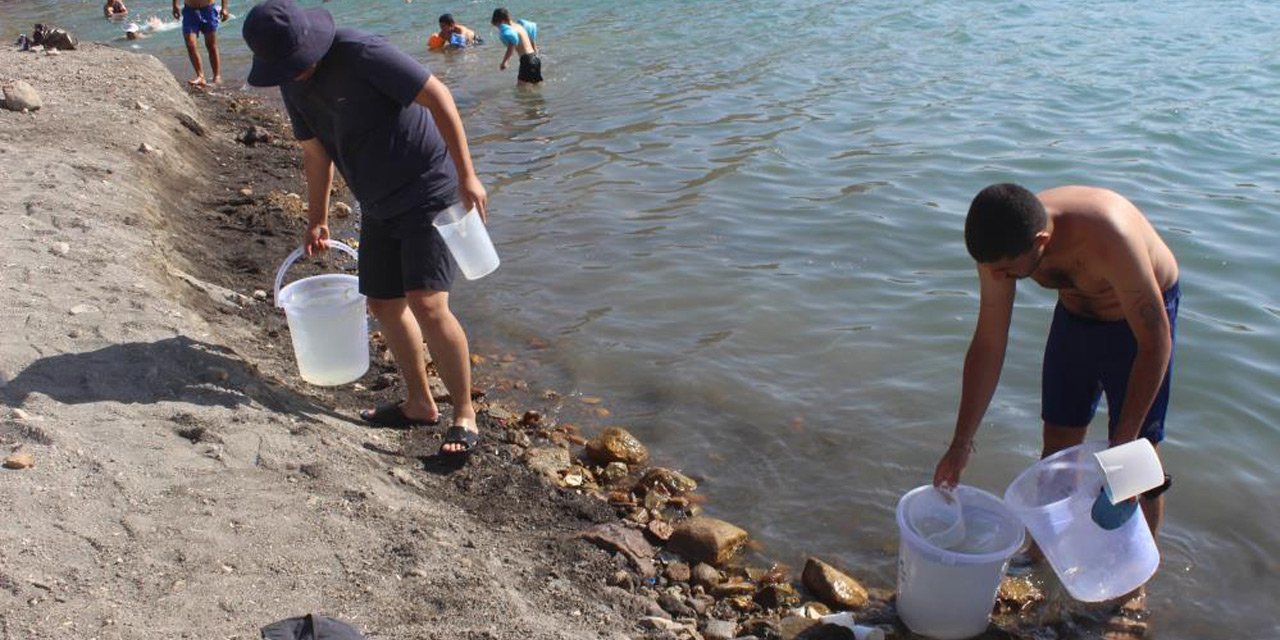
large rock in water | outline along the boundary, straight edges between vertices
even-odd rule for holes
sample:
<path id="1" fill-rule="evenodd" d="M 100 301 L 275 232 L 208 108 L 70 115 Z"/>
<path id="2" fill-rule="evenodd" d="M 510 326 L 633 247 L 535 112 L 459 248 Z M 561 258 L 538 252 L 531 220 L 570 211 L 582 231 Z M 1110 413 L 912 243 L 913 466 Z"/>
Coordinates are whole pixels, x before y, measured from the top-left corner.
<path id="1" fill-rule="evenodd" d="M 678 524 L 667 545 L 667 550 L 680 555 L 691 562 L 703 562 L 717 566 L 724 565 L 748 539 L 748 532 L 730 523 L 718 519 L 703 517 L 697 517 Z"/>
<path id="2" fill-rule="evenodd" d="M 868 602 L 868 593 L 858 581 L 830 565 L 810 556 L 805 566 L 802 575 L 802 583 L 817 599 L 826 604 L 839 609 L 850 609 L 862 607 Z"/>
<path id="3" fill-rule="evenodd" d="M 588 442 L 586 446 L 586 452 L 590 459 L 600 465 L 606 465 L 612 462 L 620 462 L 630 465 L 639 465 L 647 462 L 649 455 L 647 449 L 642 443 L 626 430 L 619 427 L 608 427 L 598 437 Z"/>
<path id="4" fill-rule="evenodd" d="M 3 86 L 4 107 L 10 110 L 20 112 L 25 110 L 34 111 L 42 108 L 42 100 L 34 88 L 24 80 L 18 80 Z"/>

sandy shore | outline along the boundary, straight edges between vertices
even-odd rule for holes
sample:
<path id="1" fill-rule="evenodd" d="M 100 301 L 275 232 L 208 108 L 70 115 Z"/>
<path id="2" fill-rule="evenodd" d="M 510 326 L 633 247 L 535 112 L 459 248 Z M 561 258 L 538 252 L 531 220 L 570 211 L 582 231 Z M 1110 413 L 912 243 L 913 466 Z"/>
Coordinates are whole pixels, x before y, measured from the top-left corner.
<path id="1" fill-rule="evenodd" d="M 90 44 L 56 56 L 0 50 L 2 80 L 25 80 L 39 92 L 44 106 L 30 115 L 0 110 L 0 230 L 4 245 L 0 289 L 0 446 L 0 458 L 19 450 L 34 457 L 33 468 L 0 471 L 0 631 L 2 638 L 256 638 L 261 625 L 314 611 L 350 621 L 374 638 L 623 638 L 643 604 L 626 591 L 603 589 L 602 578 L 615 568 L 611 557 L 568 534 L 614 515 L 606 504 L 546 486 L 534 473 L 497 455 L 478 456 L 463 470 L 424 470 L 413 449 L 434 450 L 436 436 L 366 429 L 334 409 L 344 398 L 302 386 L 289 369 L 287 336 L 269 302 L 252 299 L 296 240 L 301 219 L 272 193 L 276 187 L 302 188 L 295 157 L 269 145 L 245 146 L 234 141 L 241 104 L 218 95 L 192 95 L 155 59 Z"/>

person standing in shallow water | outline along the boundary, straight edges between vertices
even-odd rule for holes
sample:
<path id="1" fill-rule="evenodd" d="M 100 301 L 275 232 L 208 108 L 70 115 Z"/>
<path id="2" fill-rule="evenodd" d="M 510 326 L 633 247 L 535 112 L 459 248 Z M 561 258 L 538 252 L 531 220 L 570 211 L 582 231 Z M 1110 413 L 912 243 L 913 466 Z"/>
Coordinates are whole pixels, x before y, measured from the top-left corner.
<path id="1" fill-rule="evenodd" d="M 302 148 L 310 220 L 302 241 L 308 255 L 327 249 L 329 197 L 335 165 L 362 206 L 358 271 L 359 287 L 379 323 L 406 385 L 406 400 L 360 413 L 362 419 L 379 427 L 404 428 L 439 423 L 440 412 L 429 391 L 423 341 L 424 333 L 453 404 L 452 426 L 446 431 L 441 453 L 460 454 L 471 451 L 478 442 L 476 414 L 471 397 L 470 358 L 466 335 L 449 307 L 449 290 L 458 268 L 432 221 L 437 213 L 460 201 L 486 218 L 487 195 L 474 170 L 461 119 L 449 89 L 418 62 L 377 35 L 335 26 L 331 14 L 320 8 L 304 9 L 291 0 L 268 0 L 251 9 L 241 31 L 254 56 L 247 82 L 254 86 L 279 86 L 293 130 Z"/>
<path id="2" fill-rule="evenodd" d="M 974 449 L 974 437 L 997 386 L 1005 355 L 1017 280 L 1029 278 L 1059 294 L 1045 350 L 1042 378 L 1043 457 L 1081 443 L 1103 392 L 1108 400 L 1110 446 L 1117 446 L 1144 436 L 1157 446 L 1163 438 L 1174 349 L 1176 318 L 1180 300 L 1179 269 L 1173 254 L 1143 214 L 1127 199 L 1109 190 L 1077 186 L 1055 188 L 1036 194 L 1014 184 L 996 184 L 983 189 L 970 204 L 964 230 L 966 247 L 977 263 L 981 303 L 976 328 L 965 359 L 960 404 L 952 441 L 935 469 L 934 485 L 955 486 Z M 1154 535 L 1163 517 L 1165 484 L 1143 495 L 1139 504 Z"/>
<path id="3" fill-rule="evenodd" d="M 537 23 L 522 19 L 514 22 L 506 8 L 497 8 L 492 14 L 491 25 L 498 29 L 500 41 L 508 46 L 499 67 L 501 71 L 505 70 L 510 59 L 515 54 L 519 54 L 518 84 L 537 84 L 543 81 L 540 59 L 536 43 L 537 33 Z"/>
<path id="4" fill-rule="evenodd" d="M 228 20 L 230 16 L 227 6 L 228 0 L 221 0 L 221 10 L 215 8 L 215 0 L 185 0 L 184 6 L 179 10 L 178 0 L 172 0 L 172 11 L 174 18 L 182 20 L 182 32 L 187 52 L 195 74 L 187 83 L 192 86 L 201 87 L 207 85 L 198 49 L 198 34 L 203 34 L 210 61 L 210 68 L 212 75 L 212 83 L 217 84 L 221 82 L 220 69 L 220 56 L 217 40 L 217 32 L 220 22 Z"/>

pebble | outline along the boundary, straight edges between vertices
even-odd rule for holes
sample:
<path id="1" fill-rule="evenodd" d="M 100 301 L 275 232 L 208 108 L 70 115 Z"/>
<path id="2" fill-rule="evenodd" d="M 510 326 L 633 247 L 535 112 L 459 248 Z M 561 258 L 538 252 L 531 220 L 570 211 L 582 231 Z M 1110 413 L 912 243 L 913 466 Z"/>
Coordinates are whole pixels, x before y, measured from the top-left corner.
<path id="1" fill-rule="evenodd" d="M 258 290 L 254 290 L 252 294 L 253 298 L 258 300 L 263 301 L 267 300 L 268 296 L 267 291 L 260 289 L 256 289 Z"/>
<path id="2" fill-rule="evenodd" d="M 138 152 L 146 154 L 150 154 L 154 153 L 159 154 L 159 149 L 147 143 L 144 142 L 140 144 L 137 150 Z"/>
<path id="3" fill-rule="evenodd" d="M 70 245 L 66 242 L 57 242 L 50 247 L 50 252 L 59 257 L 66 257 L 70 250 Z"/>
<path id="4" fill-rule="evenodd" d="M 94 305 L 88 304 L 81 304 L 71 307 L 69 313 L 74 316 L 92 313 L 99 313 L 100 309 Z"/>
<path id="5" fill-rule="evenodd" d="M 25 451 L 19 451 L 7 457 L 3 462 L 3 467 L 10 469 L 25 469 L 35 466 L 35 459 L 33 454 Z"/>

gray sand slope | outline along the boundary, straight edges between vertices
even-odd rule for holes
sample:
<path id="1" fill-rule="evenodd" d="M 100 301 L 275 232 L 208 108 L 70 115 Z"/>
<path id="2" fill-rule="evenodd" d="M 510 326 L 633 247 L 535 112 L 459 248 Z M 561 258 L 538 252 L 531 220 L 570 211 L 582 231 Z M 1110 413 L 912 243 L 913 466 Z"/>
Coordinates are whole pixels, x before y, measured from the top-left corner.
<path id="1" fill-rule="evenodd" d="M 230 322 L 208 323 L 190 301 L 201 295 L 181 274 L 198 273 L 177 248 L 198 239 L 176 232 L 173 219 L 199 214 L 190 195 L 208 185 L 190 177 L 217 170 L 218 154 L 236 132 L 219 130 L 158 60 L 91 44 L 56 56 L 0 50 L 0 82 L 24 79 L 39 91 L 45 105 L 35 113 L 0 112 L 0 459 L 19 449 L 35 457 L 32 469 L 0 470 L 0 638 L 257 638 L 260 625 L 315 611 L 353 622 L 373 638 L 624 638 L 634 615 L 629 595 L 587 582 L 611 562 L 602 552 L 565 538 L 579 523 L 561 521 L 554 491 L 531 494 L 524 468 L 498 469 L 466 477 L 424 471 L 416 459 L 379 454 L 379 435 L 338 417 L 288 386 L 266 381 L 234 348 L 244 336 Z M 181 117 L 208 125 L 208 137 L 196 137 Z"/>

